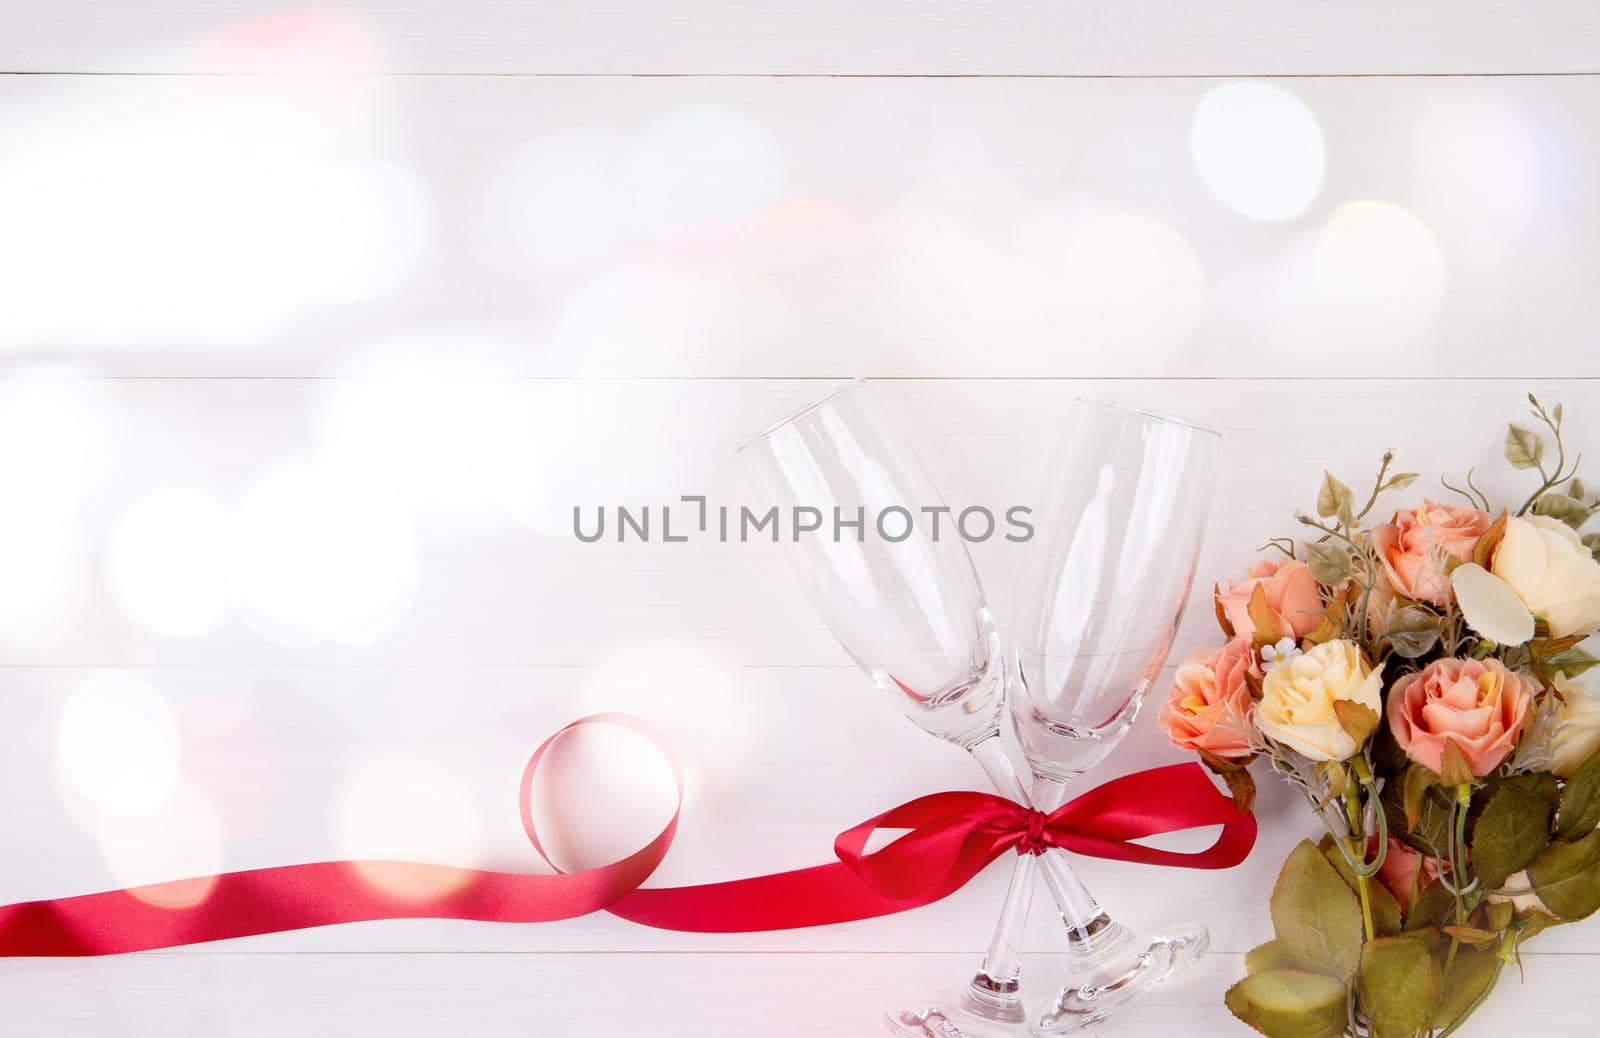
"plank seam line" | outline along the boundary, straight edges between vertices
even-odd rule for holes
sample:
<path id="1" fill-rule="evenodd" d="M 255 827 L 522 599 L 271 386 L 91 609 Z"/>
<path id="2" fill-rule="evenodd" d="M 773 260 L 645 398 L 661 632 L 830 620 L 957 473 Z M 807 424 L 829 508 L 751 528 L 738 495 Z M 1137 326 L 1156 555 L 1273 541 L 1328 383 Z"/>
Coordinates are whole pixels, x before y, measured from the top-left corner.
<path id="1" fill-rule="evenodd" d="M 1600 70 L 1556 70 L 1550 71 L 1283 72 L 1075 73 L 1019 73 L 985 72 L 951 73 L 921 72 L 631 72 L 600 71 L 578 72 L 509 72 L 417 71 L 372 73 L 361 78 L 558 79 L 717 79 L 974 80 L 1163 81 L 1266 79 L 1310 80 L 1331 79 L 1498 79 L 1579 78 L 1600 76 Z M 130 70 L 0 69 L 0 76 L 23 77 L 226 78 L 339 78 L 342 74 L 289 72 Z"/>

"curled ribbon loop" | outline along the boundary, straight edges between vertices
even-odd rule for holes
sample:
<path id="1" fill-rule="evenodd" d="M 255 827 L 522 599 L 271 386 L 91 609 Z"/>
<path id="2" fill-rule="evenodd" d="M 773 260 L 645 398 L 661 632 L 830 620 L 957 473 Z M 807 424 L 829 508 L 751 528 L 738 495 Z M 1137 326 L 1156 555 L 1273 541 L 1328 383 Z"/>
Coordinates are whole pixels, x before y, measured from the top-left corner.
<path id="1" fill-rule="evenodd" d="M 701 933 L 772 931 L 855 921 L 907 911 L 949 896 L 1007 851 L 1036 854 L 1051 848 L 1144 864 L 1219 869 L 1244 861 L 1255 840 L 1256 822 L 1216 790 L 1199 766 L 1191 763 L 1153 769 L 1113 780 L 1045 815 L 989 793 L 950 792 L 919 798 L 848 829 L 835 840 L 836 862 L 794 871 L 697 886 L 644 889 L 643 885 L 664 859 L 676 834 L 683 793 L 682 767 L 665 739 L 642 719 L 622 714 L 600 714 L 577 720 L 540 745 L 524 770 L 520 791 L 521 818 L 536 852 L 549 861 L 533 820 L 532 796 L 539 763 L 560 736 L 586 724 L 616 724 L 643 734 L 665 754 L 677 781 L 679 806 L 664 829 L 638 851 L 616 862 L 581 872 L 540 875 L 462 869 L 425 863 L 336 861 L 262 868 L 206 877 L 210 892 L 191 907 L 165 908 L 127 889 L 0 906 L 0 956 L 56 956 L 113 954 L 377 919 L 444 918 L 511 923 L 548 922 L 604 911 L 652 928 Z M 1134 842 L 1148 836 L 1219 824 L 1223 828 L 1211 847 L 1195 853 L 1163 851 Z M 374 870 L 416 879 L 395 889 L 450 890 L 418 901 L 374 885 L 362 877 Z M 865 846 L 879 830 L 905 830 L 899 837 L 870 854 Z"/>

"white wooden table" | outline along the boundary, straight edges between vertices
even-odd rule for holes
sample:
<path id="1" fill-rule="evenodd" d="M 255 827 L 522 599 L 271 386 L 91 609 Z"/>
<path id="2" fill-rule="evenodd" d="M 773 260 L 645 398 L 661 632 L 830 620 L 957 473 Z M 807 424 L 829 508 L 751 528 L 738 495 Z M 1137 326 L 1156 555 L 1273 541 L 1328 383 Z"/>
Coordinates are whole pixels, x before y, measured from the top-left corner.
<path id="1" fill-rule="evenodd" d="M 1226 452 L 1201 579 L 1233 575 L 1312 498 L 1322 468 L 1362 481 L 1386 446 L 1429 477 L 1475 464 L 1508 496 L 1498 441 L 1529 391 L 1567 404 L 1572 441 L 1599 450 L 1600 84 L 1593 5 L 957 3 L 580 4 L 366 0 L 294 15 L 254 1 L 10 2 L 0 12 L 0 660 L 0 815 L 8 828 L 0 902 L 55 896 L 209 871 L 367 854 L 534 869 L 515 813 L 514 784 L 533 745 L 582 712 L 629 709 L 662 723 L 688 760 L 690 787 L 681 836 L 658 880 L 699 882 L 821 862 L 838 830 L 913 794 L 980 784 L 974 765 L 900 721 L 848 664 L 767 545 L 577 543 L 567 525 L 572 505 L 662 504 L 696 492 L 731 506 L 759 500 L 732 451 L 744 437 L 845 377 L 872 374 L 950 501 L 998 506 L 1031 500 L 1062 405 L 1079 394 L 1183 414 L 1223 431 Z M 997 868 L 945 903 L 890 920 L 763 936 L 666 935 L 601 917 L 545 926 L 383 922 L 106 960 L 0 963 L 6 1032 L 26 1035 L 875 1034 L 878 1011 L 902 996 L 950 991 L 976 964 L 1005 880 Z M 1242 1034 L 1220 1005 L 1246 951 L 1269 935 L 1265 896 L 1280 861 L 1310 822 L 1284 789 L 1265 787 L 1256 856 L 1222 876 L 1084 861 L 1090 887 L 1130 922 L 1206 921 L 1215 950 L 1202 967 L 1099 1032 Z M 573 746 L 560 765 L 594 787 L 599 819 L 554 834 L 562 861 L 579 865 L 632 849 L 668 807 L 659 762 L 634 744 L 600 739 Z M 1466 1034 L 1577 1033 L 1590 1017 L 1580 986 L 1600 965 L 1600 931 L 1587 924 L 1547 933 Z M 1003 622 L 1021 550 L 1002 541 L 972 549 Z M 1180 759 L 1147 719 L 1098 777 Z M 1041 903 L 1028 935 L 1035 986 L 1055 976 L 1058 939 Z M 1204 594 L 1192 604 L 1173 660 L 1216 638 Z"/>

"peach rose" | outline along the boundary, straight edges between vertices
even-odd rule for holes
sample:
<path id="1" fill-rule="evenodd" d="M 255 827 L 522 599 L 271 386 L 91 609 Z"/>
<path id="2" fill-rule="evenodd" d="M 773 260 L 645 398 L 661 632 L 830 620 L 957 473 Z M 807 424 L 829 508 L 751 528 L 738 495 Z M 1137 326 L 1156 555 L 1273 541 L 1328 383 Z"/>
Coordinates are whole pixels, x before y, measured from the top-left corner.
<path id="1" fill-rule="evenodd" d="M 1482 510 L 1466 506 L 1447 507 L 1425 499 L 1421 508 L 1396 513 L 1392 522 L 1373 528 L 1372 539 L 1390 583 L 1409 598 L 1439 606 L 1448 605 L 1452 591 L 1440 555 L 1460 561 L 1469 561 L 1478 540 L 1491 524 L 1490 517 Z"/>
<path id="2" fill-rule="evenodd" d="M 1527 718 L 1532 697 L 1524 680 L 1495 659 L 1478 660 L 1447 658 L 1434 661 L 1421 672 L 1406 675 L 1395 682 L 1388 699 L 1388 720 L 1397 742 L 1413 760 L 1436 772 L 1442 772 L 1442 758 L 1447 740 L 1456 743 L 1473 775 L 1481 778 L 1496 768 L 1512 751 Z"/>
<path id="3" fill-rule="evenodd" d="M 1438 863 L 1433 859 L 1423 855 L 1394 837 L 1389 837 L 1387 849 L 1379 874 L 1379 879 L 1397 900 L 1403 912 L 1410 913 L 1415 896 L 1420 894 L 1439 873 Z"/>
<path id="4" fill-rule="evenodd" d="M 1281 564 L 1266 559 L 1250 571 L 1246 580 L 1229 584 L 1226 590 L 1218 589 L 1217 598 L 1236 636 L 1254 637 L 1255 626 L 1249 615 L 1249 604 L 1258 586 L 1264 588 L 1266 603 L 1283 631 L 1292 633 L 1297 640 L 1316 628 L 1323 618 L 1324 608 L 1317 583 L 1308 565 L 1295 559 Z"/>
<path id="5" fill-rule="evenodd" d="M 1247 674 L 1260 675 L 1251 640 L 1241 635 L 1220 648 L 1200 652 L 1178 667 L 1169 693 L 1158 714 L 1159 723 L 1175 746 L 1194 752 L 1203 751 L 1224 759 L 1240 759 L 1252 754 L 1249 724 L 1252 700 Z"/>

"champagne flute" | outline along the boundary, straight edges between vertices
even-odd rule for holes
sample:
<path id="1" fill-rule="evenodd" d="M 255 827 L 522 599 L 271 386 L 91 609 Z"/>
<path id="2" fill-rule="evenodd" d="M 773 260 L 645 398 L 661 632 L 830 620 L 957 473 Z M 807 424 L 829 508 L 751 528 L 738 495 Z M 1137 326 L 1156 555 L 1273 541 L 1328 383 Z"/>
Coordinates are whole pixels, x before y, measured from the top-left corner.
<path id="1" fill-rule="evenodd" d="M 1040 535 L 1032 544 L 1019 604 L 1010 710 L 1034 779 L 1034 807 L 1048 812 L 1064 802 L 1069 783 L 1104 759 L 1130 729 L 1146 692 L 1163 665 L 1190 589 L 1213 488 L 1219 445 L 1219 435 L 1175 420 L 1079 400 L 1070 408 L 1035 518 Z M 1031 1021 L 1031 1032 L 1042 1037 L 1069 1033 L 1091 1025 L 1198 960 L 1209 941 L 1205 928 L 1192 924 L 1144 936 L 1112 920 L 1083 888 L 1060 884 L 1073 982 Z"/>
<path id="2" fill-rule="evenodd" d="M 773 426 L 744 449 L 782 505 L 817 510 L 824 528 L 796 541 L 803 560 L 799 568 L 814 604 L 849 655 L 909 718 L 923 730 L 971 752 L 1001 793 L 1027 804 L 1028 793 L 1005 752 L 999 733 L 1007 670 L 996 629 L 964 542 L 946 518 L 943 538 L 923 511 L 944 508 L 942 499 L 910 447 L 881 414 L 867 385 L 859 380 Z M 1058 898 L 1085 898 L 1061 851 L 1018 856 L 999 925 L 978 973 L 952 1002 L 890 1013 L 886 1021 L 897 1034 L 946 1038 L 995 1038 L 1022 1033 L 1026 1017 L 1020 995 L 1021 946 L 1036 868 L 1043 868 Z M 897 516 L 889 530 L 865 528 L 897 510 L 919 520 L 909 527 Z M 831 525 L 837 518 L 860 523 L 846 534 Z"/>

